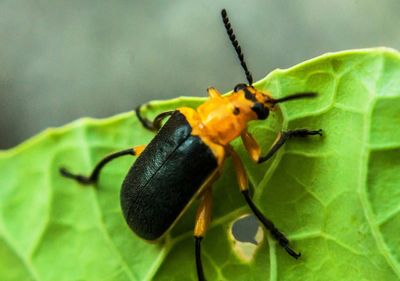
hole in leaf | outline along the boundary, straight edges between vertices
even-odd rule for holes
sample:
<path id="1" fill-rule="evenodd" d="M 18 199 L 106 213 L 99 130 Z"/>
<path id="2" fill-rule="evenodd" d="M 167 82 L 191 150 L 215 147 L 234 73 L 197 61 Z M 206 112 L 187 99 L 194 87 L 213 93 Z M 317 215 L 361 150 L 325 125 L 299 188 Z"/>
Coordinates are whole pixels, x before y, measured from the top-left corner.
<path id="1" fill-rule="evenodd" d="M 230 231 L 233 243 L 233 248 L 235 253 L 242 259 L 246 261 L 251 261 L 260 243 L 264 239 L 264 234 L 262 229 L 256 217 L 250 213 L 239 218 L 232 223 Z"/>

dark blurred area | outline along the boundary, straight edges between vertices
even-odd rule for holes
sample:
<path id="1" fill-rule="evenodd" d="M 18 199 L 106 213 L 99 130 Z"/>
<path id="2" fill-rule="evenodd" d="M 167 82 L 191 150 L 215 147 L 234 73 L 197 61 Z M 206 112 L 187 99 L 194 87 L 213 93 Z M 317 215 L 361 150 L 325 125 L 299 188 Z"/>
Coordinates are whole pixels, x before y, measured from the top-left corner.
<path id="1" fill-rule="evenodd" d="M 131 110 L 140 104 L 155 99 L 167 99 L 178 96 L 204 96 L 207 87 L 214 86 L 224 92 L 231 90 L 234 85 L 246 80 L 221 23 L 220 10 L 226 8 L 255 80 L 259 80 L 275 68 L 286 68 L 324 53 L 349 49 L 383 46 L 400 49 L 400 0 L 339 0 L 335 1 L 321 0 L 283 1 L 272 0 L 244 1 L 84 1 L 1 0 L 0 8 L 0 149 L 10 148 L 50 126 L 60 126 L 82 116 L 105 117 Z"/>

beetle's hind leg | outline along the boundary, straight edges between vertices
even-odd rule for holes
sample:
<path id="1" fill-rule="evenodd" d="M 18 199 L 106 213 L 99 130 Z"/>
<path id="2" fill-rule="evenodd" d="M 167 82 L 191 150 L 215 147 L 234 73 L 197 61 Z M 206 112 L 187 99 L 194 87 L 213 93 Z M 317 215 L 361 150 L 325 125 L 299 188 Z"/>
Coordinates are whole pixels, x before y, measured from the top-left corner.
<path id="1" fill-rule="evenodd" d="M 212 191 L 210 185 L 204 192 L 204 193 L 199 206 L 197 210 L 195 228 L 194 227 L 195 250 L 196 267 L 198 279 L 200 281 L 205 281 L 205 280 L 201 258 L 201 242 L 204 237 L 211 219 L 212 199 Z"/>
<path id="2" fill-rule="evenodd" d="M 237 177 L 237 180 L 241 191 L 248 205 L 254 214 L 263 225 L 269 230 L 271 234 L 278 242 L 287 252 L 291 256 L 296 259 L 300 257 L 301 253 L 297 253 L 289 247 L 289 240 L 285 236 L 285 235 L 278 230 L 272 221 L 265 217 L 257 207 L 256 207 L 249 194 L 248 185 L 248 181 L 247 176 L 242 163 L 239 157 L 232 147 L 228 147 L 228 151 L 232 157 L 233 162 Z"/>
<path id="3" fill-rule="evenodd" d="M 142 116 L 141 112 L 141 108 L 145 105 L 139 105 L 135 110 L 136 115 L 143 127 L 151 131 L 157 131 L 161 128 L 162 122 L 162 120 L 171 115 L 176 111 L 169 111 L 163 112 L 156 116 L 153 121 L 150 120 L 143 116 Z"/>
<path id="4" fill-rule="evenodd" d="M 94 184 L 98 181 L 99 176 L 100 172 L 104 166 L 114 159 L 126 155 L 131 155 L 136 156 L 140 155 L 146 146 L 147 145 L 139 145 L 141 146 L 136 146 L 132 148 L 127 149 L 108 155 L 101 160 L 97 164 L 89 176 L 85 176 L 78 174 L 74 174 L 69 171 L 63 167 L 59 170 L 62 176 L 75 180 L 81 184 L 85 185 Z"/>

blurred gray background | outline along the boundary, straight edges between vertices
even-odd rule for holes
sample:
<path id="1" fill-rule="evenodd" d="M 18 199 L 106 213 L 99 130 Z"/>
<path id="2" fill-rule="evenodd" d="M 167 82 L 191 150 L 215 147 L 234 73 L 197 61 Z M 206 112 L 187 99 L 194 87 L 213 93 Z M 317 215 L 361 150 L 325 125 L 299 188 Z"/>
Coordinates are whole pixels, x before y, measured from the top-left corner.
<path id="1" fill-rule="evenodd" d="M 255 80 L 259 80 L 274 68 L 285 68 L 324 53 L 346 49 L 385 46 L 400 49 L 400 0 L 315 0 L 281 1 L 277 0 L 239 1 L 140 1 L 136 0 L 90 1 L 0 0 L 0 150 L 12 147 L 49 126 L 59 126 L 83 116 L 104 117 L 131 110 L 139 104 L 155 99 L 166 99 L 182 95 L 204 96 L 206 88 L 212 85 L 224 92 L 230 90 L 239 82 L 245 82 L 245 78 L 221 22 L 220 11 L 224 6 L 227 10 Z"/>

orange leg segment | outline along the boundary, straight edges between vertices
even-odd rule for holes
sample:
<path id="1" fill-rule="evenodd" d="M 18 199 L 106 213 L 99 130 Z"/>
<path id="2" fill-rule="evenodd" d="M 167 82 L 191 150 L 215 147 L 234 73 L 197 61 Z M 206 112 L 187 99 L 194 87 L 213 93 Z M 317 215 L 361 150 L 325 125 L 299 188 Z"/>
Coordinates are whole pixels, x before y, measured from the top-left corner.
<path id="1" fill-rule="evenodd" d="M 204 193 L 199 206 L 197 210 L 195 226 L 194 230 L 195 246 L 195 250 L 196 266 L 198 278 L 199 281 L 205 281 L 205 279 L 201 259 L 201 242 L 206 232 L 211 220 L 212 200 L 212 191 L 210 186 L 204 192 Z"/>
<path id="2" fill-rule="evenodd" d="M 222 99 L 221 93 L 216 89 L 212 87 L 211 87 L 207 89 L 208 94 L 211 99 Z"/>
<path id="3" fill-rule="evenodd" d="M 241 135 L 242 140 L 244 145 L 252 160 L 257 163 L 259 158 L 260 158 L 261 151 L 260 147 L 254 138 L 248 131 L 244 131 Z"/>

